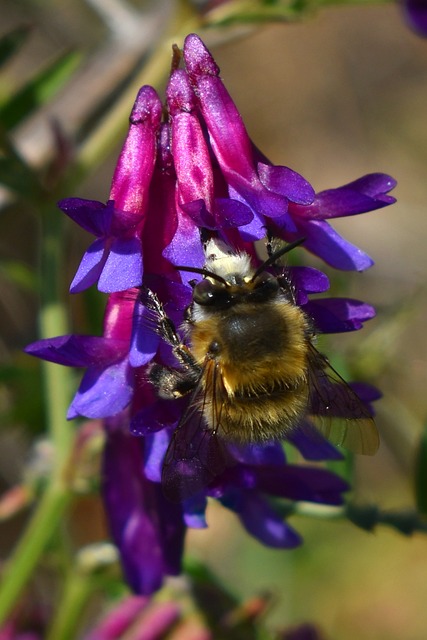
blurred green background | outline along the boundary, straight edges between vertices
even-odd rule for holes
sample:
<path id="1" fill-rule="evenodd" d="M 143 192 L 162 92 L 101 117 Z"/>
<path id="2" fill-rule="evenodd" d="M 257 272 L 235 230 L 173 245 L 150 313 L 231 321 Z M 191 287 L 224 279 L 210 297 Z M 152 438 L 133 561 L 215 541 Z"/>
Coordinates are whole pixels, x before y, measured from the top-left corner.
<path id="1" fill-rule="evenodd" d="M 378 405 L 378 424 L 382 437 L 381 451 L 373 458 L 356 460 L 357 501 L 376 504 L 385 509 L 406 509 L 414 506 L 413 485 L 414 457 L 423 422 L 427 416 L 426 274 L 427 270 L 427 41 L 416 37 L 404 24 L 398 3 L 389 5 L 324 9 L 303 22 L 234 30 L 225 43 L 218 30 L 202 34 L 221 68 L 223 78 L 243 116 L 252 139 L 274 163 L 287 165 L 303 174 L 318 191 L 343 184 L 369 172 L 384 171 L 397 179 L 397 205 L 334 223 L 336 229 L 375 258 L 376 265 L 364 274 L 339 275 L 336 285 L 340 293 L 369 301 L 379 313 L 360 333 L 336 336 L 326 344 L 348 362 L 349 370 L 377 384 L 385 395 Z M 299 517 L 291 520 L 304 535 L 306 544 L 294 552 L 269 551 L 245 535 L 235 517 L 212 505 L 208 512 L 209 530 L 189 532 L 187 552 L 207 563 L 236 593 L 247 597 L 268 588 L 274 594 L 268 621 L 272 625 L 314 621 L 331 640 L 423 640 L 427 635 L 427 540 L 420 533 L 408 539 L 383 527 L 369 534 L 348 523 L 314 521 Z M 0 82 L 0 95 L 21 84 L 53 57 L 69 49 L 82 49 L 86 58 L 73 80 L 43 112 L 13 132 L 22 153 L 34 163 L 43 162 L 53 142 L 48 123 L 53 114 L 72 138 L 82 125 L 100 96 L 107 96 L 144 53 L 141 43 L 148 28 L 154 33 L 162 26 L 141 21 L 139 32 L 114 35 L 100 16 L 101 2 L 84 3 L 74 0 L 9 2 L 1 1 L 2 33 L 24 23 L 32 25 L 32 34 L 26 47 L 7 68 Z M 36 337 L 36 299 L 1 277 L 0 282 L 1 326 L 0 357 L 4 368 L 21 347 Z M 10 405 L 27 401 L 3 383 L 0 389 L 0 408 L 5 419 L 0 434 L 0 474 L 5 487 L 18 481 L 29 450 L 25 410 L 12 424 Z M 1 216 L 0 251 L 4 260 L 22 261 L 34 269 L 37 253 L 37 228 L 29 211 L 9 207 Z M 100 168 L 70 195 L 106 200 L 117 150 L 100 161 Z M 69 272 L 63 275 L 66 288 L 88 239 L 70 224 L 65 248 L 70 258 Z M 21 519 L 5 523 L 2 546 L 4 553 L 16 536 Z M 80 329 L 79 303 L 72 300 L 69 307 L 75 330 Z M 134 10 L 141 10 L 144 3 L 134 1 Z"/>

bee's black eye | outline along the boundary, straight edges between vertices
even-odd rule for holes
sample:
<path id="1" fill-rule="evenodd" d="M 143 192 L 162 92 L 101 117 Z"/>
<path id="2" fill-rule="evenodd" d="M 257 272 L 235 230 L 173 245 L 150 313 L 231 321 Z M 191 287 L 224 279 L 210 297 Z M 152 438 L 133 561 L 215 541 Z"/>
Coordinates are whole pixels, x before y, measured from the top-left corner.
<path id="1" fill-rule="evenodd" d="M 209 279 L 203 279 L 193 288 L 193 301 L 203 306 L 227 306 L 231 300 L 230 294 L 224 286 L 212 283 Z"/>
<path id="2" fill-rule="evenodd" d="M 278 291 L 280 287 L 279 283 L 277 278 L 267 272 L 263 272 L 255 279 L 254 284 L 254 288 L 250 295 L 251 298 L 258 297 L 263 299 L 267 299 L 275 296 Z"/>

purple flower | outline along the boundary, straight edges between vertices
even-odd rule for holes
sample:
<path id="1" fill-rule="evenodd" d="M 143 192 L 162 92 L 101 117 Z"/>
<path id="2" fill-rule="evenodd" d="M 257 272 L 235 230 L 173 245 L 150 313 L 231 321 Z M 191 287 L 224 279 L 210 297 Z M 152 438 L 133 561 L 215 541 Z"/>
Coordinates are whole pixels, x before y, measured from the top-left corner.
<path id="1" fill-rule="evenodd" d="M 212 149 L 228 187 L 229 196 L 241 201 L 252 209 L 253 217 L 251 223 L 240 225 L 240 233 L 244 239 L 255 240 L 263 237 L 266 229 L 272 234 L 290 241 L 305 237 L 305 247 L 336 268 L 347 270 L 364 270 L 373 264 L 371 259 L 362 251 L 345 240 L 328 225 L 326 219 L 352 215 L 378 209 L 393 203 L 395 199 L 386 195 L 397 184 L 392 178 L 384 174 L 370 174 L 339 188 L 327 190 L 316 195 L 308 182 L 297 173 L 286 167 L 274 166 L 254 147 L 248 135 L 239 112 L 219 77 L 219 70 L 210 53 L 197 35 L 187 35 L 184 46 L 184 55 L 187 70 L 199 102 L 199 106 L 207 128 Z"/>
<path id="2" fill-rule="evenodd" d="M 410 26 L 415 32 L 424 37 L 427 37 L 427 0 L 403 0 L 403 8 L 406 20 Z"/>
<path id="3" fill-rule="evenodd" d="M 241 231 L 251 239 L 258 239 L 266 235 L 263 227 L 264 217 L 279 218 L 294 231 L 294 227 L 287 213 L 289 201 L 305 204 L 311 203 L 314 197 L 314 191 L 307 181 L 298 174 L 287 167 L 272 167 L 256 161 L 252 145 L 239 112 L 219 77 L 219 69 L 209 52 L 199 38 L 194 34 L 186 37 L 184 48 L 184 56 L 187 72 L 198 97 L 200 109 L 207 128 L 213 152 L 228 186 L 229 196 L 238 200 L 250 207 L 254 217 L 253 222 L 242 226 Z"/>
<path id="4" fill-rule="evenodd" d="M 124 572 L 128 583 L 137 594 L 149 594 L 158 589 L 166 575 L 176 575 L 180 573 L 185 529 L 180 505 L 172 504 L 164 497 L 160 484 L 146 479 L 143 466 L 143 440 L 132 437 L 119 417 L 118 419 L 106 421 L 107 438 L 104 453 L 103 476 L 103 495 L 113 540 L 119 549 Z"/>
<path id="5" fill-rule="evenodd" d="M 97 238 L 84 256 L 71 288 L 79 292 L 99 279 L 98 288 L 109 293 L 102 336 L 63 336 L 35 342 L 26 352 L 52 362 L 86 369 L 67 417 L 105 418 L 105 443 L 102 490 L 112 537 L 119 550 L 126 580 L 137 594 L 149 594 L 159 588 L 165 576 L 179 574 L 186 527 L 205 528 L 207 497 L 215 499 L 236 513 L 247 531 L 269 547 L 294 548 L 302 540 L 284 517 L 287 503 L 301 500 L 340 506 L 347 484 L 334 474 L 321 468 L 288 464 L 280 441 L 237 445 L 207 426 L 201 369 L 211 366 L 225 385 L 213 352 L 197 357 L 191 340 L 192 326 L 204 317 L 185 322 L 187 308 L 191 305 L 212 249 L 225 246 L 224 259 L 232 263 L 228 251 L 260 266 L 253 240 L 272 235 L 290 242 L 304 238 L 303 246 L 337 268 L 362 270 L 372 264 L 370 258 L 339 236 L 327 223 L 330 218 L 354 215 L 386 206 L 395 200 L 386 194 L 396 183 L 384 174 L 372 174 L 341 187 L 316 194 L 308 182 L 290 168 L 272 165 L 251 142 L 240 116 L 219 75 L 218 67 L 201 40 L 194 34 L 187 37 L 184 47 L 185 68 L 173 71 L 166 90 L 167 121 L 160 123 L 162 104 L 152 87 L 141 88 L 132 113 L 130 129 L 118 162 L 107 204 L 74 198 L 60 202 L 61 209 Z M 377 398 L 372 388 L 359 386 L 360 401 L 310 343 L 304 366 L 307 387 L 298 424 L 289 429 L 288 439 L 307 460 L 318 461 L 343 457 L 315 428 L 319 425 L 339 443 L 341 434 L 334 431 L 335 418 L 371 424 L 370 402 Z M 356 299 L 309 297 L 327 291 L 330 282 L 324 273 L 313 268 L 295 267 L 280 275 L 278 266 L 266 266 L 274 274 L 305 323 L 301 344 L 311 331 L 326 333 L 358 330 L 375 312 L 371 306 Z M 355 451 L 374 452 L 377 432 L 370 431 L 366 445 L 362 428 L 352 439 Z M 318 377 L 313 379 L 307 363 L 318 368 Z M 191 363 L 195 382 L 184 375 Z M 165 380 L 156 393 L 156 375 Z"/>
<path id="6" fill-rule="evenodd" d="M 340 236 L 326 221 L 328 219 L 348 216 L 379 209 L 395 202 L 395 198 L 386 194 L 396 186 L 396 181 L 388 175 L 376 173 L 367 175 L 339 188 L 326 190 L 317 194 L 311 204 L 306 206 L 290 203 L 290 214 L 297 230 L 297 233 L 289 233 L 282 227 L 282 236 L 291 241 L 299 237 L 305 237 L 304 247 L 322 258 L 325 262 L 338 269 L 361 271 L 370 267 L 373 263 L 372 259 L 359 249 Z"/>
<path id="7" fill-rule="evenodd" d="M 252 447 L 247 453 L 244 447 L 238 455 L 240 463 L 229 468 L 210 485 L 209 494 L 219 498 L 223 505 L 237 513 L 245 529 L 265 545 L 278 548 L 294 548 L 302 542 L 300 536 L 287 522 L 280 513 L 280 509 L 271 502 L 271 498 L 323 503 L 333 505 L 339 505 L 343 503 L 342 493 L 348 489 L 348 485 L 340 478 L 329 471 L 308 466 L 302 467 L 287 464 L 282 449 L 276 446 L 265 447 Z M 249 454 L 250 464 L 244 463 Z"/>
<path id="8" fill-rule="evenodd" d="M 156 139 L 160 121 L 162 105 L 155 90 L 148 86 L 143 86 L 139 92 L 130 117 L 130 126 L 128 135 L 118 160 L 111 187 L 109 200 L 106 205 L 99 202 L 77 198 L 70 198 L 60 201 L 59 207 L 83 228 L 97 237 L 84 256 L 71 286 L 71 291 L 75 293 L 84 290 L 97 281 L 99 290 L 108 293 L 124 290 L 141 284 L 142 273 L 141 232 L 148 203 L 149 187 L 154 168 L 156 153 Z"/>
<path id="9" fill-rule="evenodd" d="M 119 294 L 115 294 L 110 297 L 105 316 L 105 326 L 104 337 L 69 335 L 48 339 L 40 340 L 26 347 L 26 352 L 48 361 L 68 366 L 87 368 L 78 390 L 70 406 L 67 417 L 71 419 L 79 415 L 91 418 L 103 418 L 115 415 L 127 407 L 132 398 L 134 373 L 129 363 L 130 334 L 132 318 L 130 309 L 135 302 Z"/>

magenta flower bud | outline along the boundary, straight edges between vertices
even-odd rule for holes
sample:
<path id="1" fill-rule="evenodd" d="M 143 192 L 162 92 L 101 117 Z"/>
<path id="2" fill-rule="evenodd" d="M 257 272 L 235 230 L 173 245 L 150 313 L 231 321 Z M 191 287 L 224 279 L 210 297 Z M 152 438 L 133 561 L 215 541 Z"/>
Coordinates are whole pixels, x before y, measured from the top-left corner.
<path id="1" fill-rule="evenodd" d="M 225 239 L 224 230 L 248 224 L 253 218 L 252 212 L 245 204 L 229 198 L 219 197 L 220 191 L 215 182 L 211 156 L 202 126 L 197 113 L 197 101 L 185 70 L 177 70 L 171 77 L 167 90 L 168 105 L 171 116 L 172 150 L 177 181 L 177 210 L 179 219 L 178 234 L 174 239 L 172 247 L 179 245 L 181 234 L 189 236 L 191 224 L 194 228 L 195 242 L 200 245 L 199 228 L 215 230 Z M 202 266 L 203 260 L 196 250 L 192 256 L 201 258 L 201 262 L 192 266 Z M 178 257 L 168 254 L 174 262 Z"/>
<path id="2" fill-rule="evenodd" d="M 314 193 L 310 185 L 295 172 L 285 167 L 274 167 L 256 162 L 252 143 L 248 135 L 241 116 L 219 76 L 219 70 L 211 55 L 197 35 L 193 34 L 186 38 L 184 46 L 184 57 L 188 74 L 194 85 L 202 114 L 207 126 L 212 148 L 229 188 L 229 196 L 237 198 L 249 205 L 256 216 L 279 217 L 287 223 L 291 232 L 294 228 L 291 219 L 286 216 L 289 200 L 296 202 L 307 204 L 313 200 Z"/>
<path id="3" fill-rule="evenodd" d="M 214 191 L 213 176 L 210 157 L 200 122 L 196 114 L 197 102 L 187 75 L 184 70 L 176 70 L 171 77 L 167 89 L 168 106 L 172 120 L 172 152 L 178 183 L 179 203 L 184 204 L 196 201 L 203 201 L 207 211 L 212 212 Z"/>
<path id="4" fill-rule="evenodd" d="M 86 640 L 118 640 L 125 633 L 135 620 L 146 608 L 150 601 L 148 597 L 135 596 L 131 596 L 122 601 L 115 607 L 106 616 L 86 638 Z"/>
<path id="5" fill-rule="evenodd" d="M 149 188 L 153 173 L 156 155 L 156 139 L 162 111 L 161 103 L 154 89 L 145 85 L 140 89 L 131 114 L 129 132 L 118 160 L 111 187 L 110 198 L 106 205 L 99 202 L 77 198 L 64 199 L 58 203 L 60 208 L 85 229 L 97 237 L 95 241 L 84 255 L 70 288 L 73 293 L 80 292 L 98 281 L 98 290 L 110 293 L 124 290 L 141 284 L 143 267 L 141 244 L 141 233 L 149 197 Z"/>
<path id="6" fill-rule="evenodd" d="M 110 195 L 110 199 L 115 201 L 116 210 L 132 212 L 137 222 L 145 212 L 148 201 L 149 187 L 154 169 L 156 154 L 156 138 L 160 123 L 162 112 L 162 105 L 157 93 L 151 86 L 143 86 L 138 94 L 129 119 L 130 125 L 128 134 L 118 160 L 112 181 Z"/>
<path id="7" fill-rule="evenodd" d="M 135 626 L 126 637 L 126 640 L 163 640 L 167 632 L 172 630 L 181 616 L 181 606 L 176 602 L 152 602 L 150 606 L 136 622 Z"/>

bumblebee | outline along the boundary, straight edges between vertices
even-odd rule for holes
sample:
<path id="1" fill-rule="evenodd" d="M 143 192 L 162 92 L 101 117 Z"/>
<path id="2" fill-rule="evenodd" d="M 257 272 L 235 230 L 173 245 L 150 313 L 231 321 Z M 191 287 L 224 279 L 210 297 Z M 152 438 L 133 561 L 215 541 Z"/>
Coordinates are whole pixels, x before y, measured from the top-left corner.
<path id="1" fill-rule="evenodd" d="M 183 329 L 185 337 L 183 341 L 154 293 L 147 290 L 147 304 L 156 314 L 159 332 L 172 347 L 179 366 L 175 369 L 154 365 L 150 373 L 150 378 L 161 398 L 170 399 L 191 394 L 188 405 L 173 435 L 164 463 L 164 481 L 169 487 L 181 483 L 177 490 L 182 498 L 194 493 L 221 472 L 225 465 L 224 443 L 239 444 L 261 444 L 286 438 L 308 418 L 333 443 L 347 448 L 354 452 L 373 455 L 380 444 L 377 429 L 368 409 L 314 346 L 315 332 L 311 321 L 296 303 L 291 283 L 285 272 L 275 276 L 267 270 L 285 253 L 302 241 L 288 245 L 273 254 L 258 268 L 254 268 L 247 253 L 232 253 L 218 241 L 210 240 L 206 246 L 206 262 L 204 268 L 177 267 L 181 270 L 202 273 L 203 279 L 193 285 L 192 302 L 186 311 Z M 199 481 L 190 480 L 199 474 Z"/>

